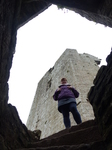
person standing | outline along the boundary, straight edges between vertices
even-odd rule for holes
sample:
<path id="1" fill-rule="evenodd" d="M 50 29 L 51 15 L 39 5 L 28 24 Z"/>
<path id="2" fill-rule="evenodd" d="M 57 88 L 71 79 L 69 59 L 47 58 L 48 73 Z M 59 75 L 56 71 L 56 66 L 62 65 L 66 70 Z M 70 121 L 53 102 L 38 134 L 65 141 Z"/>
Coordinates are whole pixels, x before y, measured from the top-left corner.
<path id="1" fill-rule="evenodd" d="M 83 123 L 82 122 L 81 117 L 77 109 L 76 102 L 76 98 L 80 97 L 79 96 L 79 92 L 73 87 L 69 84 L 68 85 L 67 80 L 66 78 L 62 78 L 61 80 L 61 84 L 55 92 L 53 96 L 53 98 L 56 102 L 57 99 L 58 103 L 58 110 L 61 114 L 62 112 L 63 117 L 63 121 L 65 126 L 65 128 L 69 128 L 71 127 L 71 123 L 69 115 L 69 112 L 71 112 L 73 116 L 73 117 L 77 124 Z"/>

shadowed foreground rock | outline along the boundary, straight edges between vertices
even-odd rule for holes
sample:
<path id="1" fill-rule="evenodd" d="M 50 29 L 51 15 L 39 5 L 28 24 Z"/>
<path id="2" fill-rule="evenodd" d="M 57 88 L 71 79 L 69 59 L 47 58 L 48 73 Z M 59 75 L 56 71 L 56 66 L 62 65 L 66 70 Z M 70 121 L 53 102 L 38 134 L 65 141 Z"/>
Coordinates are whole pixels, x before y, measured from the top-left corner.
<path id="1" fill-rule="evenodd" d="M 89 120 L 91 121 L 87 121 L 79 125 L 74 126 L 69 129 L 66 129 L 59 132 L 41 140 L 37 142 L 35 142 L 29 143 L 28 147 L 21 149 L 17 149 L 20 150 L 45 150 L 43 149 L 50 150 L 106 150 L 105 147 L 104 143 L 101 136 L 100 135 L 99 130 L 97 124 L 95 120 Z"/>
<path id="2" fill-rule="evenodd" d="M 88 95 L 89 100 L 93 107 L 95 116 L 98 122 L 100 129 L 102 135 L 105 142 L 107 146 L 108 150 L 112 150 L 112 48 L 110 54 L 107 58 L 106 60 L 107 62 L 107 66 L 103 66 L 100 68 L 94 81 L 94 85 L 91 89 Z"/>
<path id="3" fill-rule="evenodd" d="M 27 147 L 28 143 L 31 142 L 38 141 L 40 137 L 39 138 L 39 133 L 37 136 L 37 133 L 29 131 L 26 127 L 21 121 L 18 115 L 18 113 L 15 107 L 10 104 L 8 104 L 5 112 L 3 116 L 0 116 L 0 150 L 13 150 L 17 148 L 26 147 Z M 40 133 L 40 131 L 37 132 Z"/>
<path id="4" fill-rule="evenodd" d="M 59 142 L 63 143 L 64 136 L 49 140 L 46 139 L 37 143 L 33 142 L 38 141 L 33 132 L 29 132 L 25 126 L 21 121 L 15 108 L 8 104 L 8 80 L 10 75 L 10 71 L 12 63 L 13 55 L 15 51 L 16 39 L 17 28 L 39 14 L 44 10 L 52 3 L 72 8 L 72 9 L 90 20 L 112 27 L 112 0 L 93 0 L 89 1 L 89 0 L 85 1 L 81 0 L 74 0 L 74 6 L 71 0 L 48 0 L 44 1 L 24 0 L 1 0 L 0 3 L 0 150 L 15 150 L 19 148 L 26 147 L 32 147 L 32 150 L 43 149 L 74 150 L 90 150 L 101 150 L 105 149 L 101 139 L 99 140 L 91 138 L 93 134 L 92 131 L 97 131 L 95 135 L 99 134 L 98 133 L 97 127 L 93 128 L 96 130 L 89 129 L 89 131 L 82 135 L 81 130 L 79 135 L 81 141 L 80 145 L 76 142 L 77 140 L 73 137 L 76 137 L 75 133 L 67 133 L 65 136 L 65 141 L 64 145 L 57 146 Z M 108 65 L 101 67 L 96 78 L 94 82 L 95 87 L 92 87 L 88 97 L 93 107 L 95 114 L 103 139 L 105 142 L 108 150 L 112 150 L 112 90 L 112 53 L 107 59 Z M 85 142 L 85 138 L 87 134 L 92 140 L 88 139 L 88 142 Z M 45 147 L 43 143 L 44 148 L 37 148 L 42 145 L 42 141 L 48 147 Z M 69 138 L 72 138 L 72 143 L 65 143 L 70 141 Z M 59 138 L 62 141 L 58 141 Z M 68 139 L 66 138 L 68 135 Z M 57 144 L 53 144 L 56 142 Z"/>

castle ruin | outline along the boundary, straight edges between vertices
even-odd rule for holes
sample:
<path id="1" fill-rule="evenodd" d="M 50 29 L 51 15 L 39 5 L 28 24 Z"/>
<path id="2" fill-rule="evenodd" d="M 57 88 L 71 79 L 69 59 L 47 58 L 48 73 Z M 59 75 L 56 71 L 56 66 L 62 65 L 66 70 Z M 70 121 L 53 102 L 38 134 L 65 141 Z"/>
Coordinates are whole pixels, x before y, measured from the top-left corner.
<path id="1" fill-rule="evenodd" d="M 99 68 L 98 64 L 100 64 L 100 60 L 97 58 L 91 55 L 85 53 L 83 54 L 79 54 L 76 50 L 72 49 L 66 49 L 65 51 L 56 62 L 53 68 L 49 69 L 49 70 L 43 77 L 38 84 L 33 103 L 30 112 L 28 119 L 27 124 L 28 129 L 33 130 L 40 129 L 42 132 L 41 138 L 44 138 L 57 132 L 65 128 L 63 122 L 62 114 L 58 112 L 57 107 L 57 101 L 54 101 L 52 96 L 60 84 L 60 82 L 61 78 L 66 77 L 69 83 L 76 88 L 79 92 L 80 93 L 79 98 L 76 99 L 78 104 L 77 107 L 79 112 L 80 112 L 83 123 L 84 122 L 88 120 L 94 119 L 94 115 L 92 107 L 88 101 L 87 100 L 87 92 L 88 94 L 90 88 L 93 84 L 93 81 Z M 72 114 L 70 114 L 71 122 L 71 126 L 76 125 L 72 116 Z"/>
<path id="2" fill-rule="evenodd" d="M 27 150 L 32 149 L 37 149 L 39 145 L 31 145 L 31 143 L 37 141 L 34 133 L 28 130 L 19 117 L 18 113 L 15 107 L 8 103 L 8 81 L 10 74 L 10 70 L 12 65 L 13 57 L 15 50 L 17 31 L 20 27 L 27 23 L 27 22 L 40 14 L 53 4 L 60 5 L 71 9 L 89 20 L 108 26 L 112 28 L 112 0 L 92 0 L 88 1 L 88 0 L 83 1 L 71 0 L 60 0 L 62 1 L 54 0 L 37 1 L 33 0 L 19 0 L 21 1 L 13 0 L 8 1 L 4 0 L 0 2 L 0 21 L 0 41 L 1 45 L 0 50 L 0 130 L 0 149 L 5 150 L 17 150 L 18 148 L 22 150 L 27 148 Z M 92 125 L 92 130 L 97 132 L 90 132 L 90 127 L 88 130 L 88 135 L 86 131 L 87 131 L 88 121 L 81 125 L 87 129 L 81 128 L 79 129 L 83 129 L 84 133 L 80 132 L 70 133 L 66 135 L 63 135 L 61 139 L 57 138 L 58 142 L 56 144 L 56 138 L 51 140 L 52 145 L 49 144 L 49 139 L 48 142 L 49 146 L 42 141 L 40 141 L 42 144 L 40 149 L 47 149 L 45 150 L 52 149 L 56 150 L 63 149 L 68 150 L 78 149 L 76 150 L 83 149 L 108 150 L 112 150 L 112 116 L 112 50 L 106 59 L 108 65 L 102 66 L 98 71 L 97 75 L 94 81 L 93 80 L 93 85 L 90 89 L 88 96 L 89 101 L 91 104 L 94 111 L 95 119 L 98 122 L 94 129 Z M 69 146 L 65 146 L 67 141 L 73 141 Z M 102 139 L 97 135 L 98 133 L 101 135 Z M 101 49 L 98 51 L 102 53 Z M 91 137 L 94 139 L 90 141 Z M 75 126 L 76 130 L 78 126 Z M 62 138 L 62 143 L 60 144 L 61 140 Z M 85 139 L 89 140 L 85 142 Z M 103 147 L 105 143 L 106 147 Z M 99 130 L 94 130 L 97 128 Z"/>

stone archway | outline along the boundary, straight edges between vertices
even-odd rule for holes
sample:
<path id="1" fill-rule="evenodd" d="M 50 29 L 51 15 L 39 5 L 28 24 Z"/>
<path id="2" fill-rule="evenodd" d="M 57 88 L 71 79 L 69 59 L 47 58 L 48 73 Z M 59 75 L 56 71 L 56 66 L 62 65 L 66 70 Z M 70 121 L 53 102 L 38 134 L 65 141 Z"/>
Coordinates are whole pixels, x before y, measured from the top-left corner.
<path id="1" fill-rule="evenodd" d="M 3 0 L 0 3 L 0 40 L 1 45 L 0 50 L 0 121 L 0 125 L 2 130 L 0 132 L 1 146 L 3 150 L 7 150 L 8 148 L 7 147 L 13 148 L 20 147 L 27 145 L 28 142 L 34 140 L 35 138 L 34 134 L 27 130 L 27 128 L 22 123 L 18 116 L 18 114 L 15 107 L 12 106 L 7 104 L 8 98 L 8 81 L 10 73 L 10 69 L 12 64 L 13 55 L 15 51 L 16 39 L 17 29 L 28 21 L 36 16 L 43 11 L 53 3 L 54 4 L 62 5 L 71 9 L 75 11 L 84 17 L 88 18 L 87 19 L 96 21 L 96 22 L 104 24 L 104 25 L 112 27 L 111 8 L 112 2 L 109 0 L 105 0 L 101 1 L 91 0 L 88 4 L 88 0 L 83 1 L 71 0 L 72 1 L 65 0 L 67 1 L 63 0 L 61 2 L 58 0 L 35 1 L 31 0 L 18 0 L 20 1 L 13 0 L 9 1 Z M 111 70 L 110 71 L 111 66 L 110 56 L 108 57 L 109 63 L 109 64 L 107 68 L 110 70 L 109 73 L 112 74 Z M 94 109 L 96 112 L 96 105 Z M 107 78 L 108 80 L 108 76 L 104 76 Z M 110 80 L 108 81 L 111 81 L 111 76 L 110 76 Z M 98 116 L 96 115 L 97 118 L 99 115 L 98 113 Z M 109 128 L 110 130 L 111 132 L 111 128 Z M 96 86 L 96 81 L 95 84 Z M 111 94 L 110 97 L 111 99 Z"/>

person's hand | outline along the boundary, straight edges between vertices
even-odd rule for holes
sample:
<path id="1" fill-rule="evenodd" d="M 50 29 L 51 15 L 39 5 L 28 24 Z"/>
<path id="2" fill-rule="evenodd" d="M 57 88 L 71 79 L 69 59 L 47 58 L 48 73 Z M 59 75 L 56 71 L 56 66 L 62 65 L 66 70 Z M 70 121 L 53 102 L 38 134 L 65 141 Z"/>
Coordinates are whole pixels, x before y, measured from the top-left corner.
<path id="1" fill-rule="evenodd" d="M 61 91 L 61 88 L 58 88 L 57 91 Z"/>
<path id="2" fill-rule="evenodd" d="M 73 86 L 69 86 L 67 87 L 71 89 L 72 87 Z"/>

